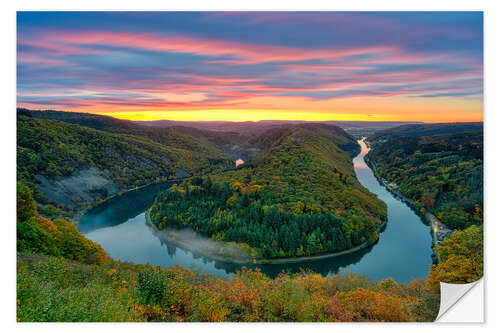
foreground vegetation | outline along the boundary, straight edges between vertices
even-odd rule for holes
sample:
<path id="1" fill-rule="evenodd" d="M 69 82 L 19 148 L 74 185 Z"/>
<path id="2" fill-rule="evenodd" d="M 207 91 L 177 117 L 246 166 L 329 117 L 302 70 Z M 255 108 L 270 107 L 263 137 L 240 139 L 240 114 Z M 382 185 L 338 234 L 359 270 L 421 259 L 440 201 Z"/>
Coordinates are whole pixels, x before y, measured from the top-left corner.
<path id="1" fill-rule="evenodd" d="M 313 272 L 304 272 L 295 275 L 283 274 L 274 279 L 270 279 L 260 272 L 244 269 L 227 279 L 217 279 L 213 275 L 194 272 L 177 266 L 166 269 L 144 265 L 136 265 L 117 262 L 107 257 L 99 246 L 85 238 L 69 222 L 62 220 L 57 223 L 39 217 L 30 188 L 18 182 L 18 197 L 17 321 L 389 321 L 432 320 L 436 313 L 439 295 L 428 290 L 423 279 L 400 285 L 389 279 L 376 283 L 364 277 L 355 275 L 323 277 Z M 89 261 L 89 253 L 95 254 L 97 260 Z"/>
<path id="2" fill-rule="evenodd" d="M 470 283 L 476 281 L 483 276 L 483 269 L 484 265 L 483 258 L 484 247 L 483 236 L 483 227 L 478 227 L 473 225 L 462 231 L 454 231 L 449 237 L 445 238 L 442 244 L 434 248 L 440 256 L 442 261 L 439 265 L 433 265 L 429 275 L 428 282 L 431 289 L 439 290 L 439 282 L 454 283 Z"/>
<path id="3" fill-rule="evenodd" d="M 89 262 L 87 256 L 78 253 L 88 253 L 88 247 L 80 241 L 85 238 L 75 230 L 64 237 L 59 225 L 53 226 L 49 220 L 37 220 L 37 212 L 29 189 L 19 183 L 18 208 L 18 245 L 23 244 L 19 249 L 17 260 L 17 321 L 433 321 L 439 309 L 439 281 L 458 283 L 475 281 L 482 276 L 482 230 L 474 226 L 464 231 L 457 231 L 438 248 L 443 259 L 441 264 L 432 268 L 427 281 L 420 279 L 407 284 L 399 284 L 390 278 L 377 282 L 363 276 L 352 274 L 342 276 L 332 275 L 325 277 L 313 272 L 303 272 L 296 274 L 282 274 L 272 280 L 259 271 L 243 269 L 229 278 L 219 279 L 208 273 L 201 273 L 178 267 L 164 268 L 118 262 L 104 256 L 99 256 L 100 260 Z M 26 237 L 26 232 L 21 232 L 24 221 L 32 221 L 42 234 L 33 232 L 31 237 Z M 51 247 L 37 246 L 41 241 L 60 246 L 70 251 L 58 251 Z M 95 249 L 100 247 L 90 241 L 86 240 Z M 69 226 L 69 222 L 61 221 L 61 225 Z"/>
<path id="4" fill-rule="evenodd" d="M 39 215 L 33 197 L 33 193 L 30 188 L 21 182 L 17 182 L 17 252 L 30 252 L 43 253 L 58 257 L 81 261 L 87 263 L 102 263 L 108 259 L 104 251 L 101 246 L 89 240 L 82 235 L 73 224 L 63 219 L 50 220 Z"/>
<path id="5" fill-rule="evenodd" d="M 416 280 L 409 284 L 397 284 L 391 278 L 376 283 L 364 277 L 355 275 L 323 277 L 317 273 L 283 274 L 272 280 L 259 271 L 243 270 L 226 279 L 218 279 L 210 274 L 197 273 L 178 266 L 166 269 L 144 265 L 133 265 L 109 261 L 101 265 L 89 265 L 60 258 L 21 253 L 18 257 L 17 282 L 17 315 L 19 321 L 432 321 L 436 316 L 439 304 L 439 295 L 428 291 L 424 280 Z"/>
<path id="6" fill-rule="evenodd" d="M 379 135 L 372 138 L 373 148 L 367 156 L 367 160 L 373 165 L 377 175 L 397 184 L 397 190 L 407 197 L 413 200 L 418 208 L 430 211 L 440 220 L 452 229 L 463 229 L 473 225 L 482 225 L 483 221 L 483 137 L 482 128 L 472 127 L 477 131 L 451 134 L 426 136 L 418 136 L 414 132 L 412 137 L 399 137 L 403 134 L 396 129 L 394 138 L 389 137 L 390 130 L 383 136 Z M 454 126 L 450 125 L 452 131 L 457 130 Z M 378 141 L 382 136 L 384 140 Z"/>
<path id="7" fill-rule="evenodd" d="M 150 211 L 151 220 L 160 230 L 168 227 L 181 228 L 190 228 L 217 241 L 236 242 L 247 249 L 251 258 L 272 258 L 295 257 L 342 251 L 365 243 L 372 244 L 377 241 L 379 229 L 386 219 L 386 208 L 384 203 L 358 183 L 354 172 L 350 154 L 337 146 L 355 141 L 336 126 L 316 128 L 285 127 L 268 131 L 256 140 L 267 149 L 247 164 L 235 170 L 227 171 L 204 178 L 193 178 L 158 195 Z"/>

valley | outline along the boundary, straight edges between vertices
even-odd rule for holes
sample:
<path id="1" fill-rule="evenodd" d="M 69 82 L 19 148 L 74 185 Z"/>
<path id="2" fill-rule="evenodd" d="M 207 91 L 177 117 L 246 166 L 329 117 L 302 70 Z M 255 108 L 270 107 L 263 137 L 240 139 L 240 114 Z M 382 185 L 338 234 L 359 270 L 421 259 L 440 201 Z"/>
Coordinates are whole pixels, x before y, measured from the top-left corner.
<path id="1" fill-rule="evenodd" d="M 461 128 L 439 125 L 437 131 L 445 133 L 441 136 L 435 136 L 431 125 L 410 124 L 409 136 L 401 138 L 401 128 L 385 129 L 363 140 L 358 140 L 337 126 L 323 123 L 276 124 L 264 130 L 242 133 L 175 126 L 166 128 L 146 126 L 94 115 L 79 116 L 53 112 L 46 114 L 18 109 L 18 130 L 24 135 L 18 142 L 18 179 L 23 193 L 33 193 L 24 197 L 24 203 L 34 200 L 28 211 L 17 212 L 24 219 L 18 222 L 18 250 L 21 255 L 21 276 L 30 277 L 23 260 L 50 263 L 53 256 L 90 265 L 112 265 L 112 269 L 135 276 L 137 270 L 150 273 L 148 262 L 173 272 L 171 267 L 185 267 L 222 279 L 240 279 L 247 269 L 254 270 L 267 279 L 281 280 L 285 271 L 297 284 L 303 272 L 319 272 L 318 278 L 365 276 L 370 281 L 391 281 L 402 289 L 426 276 L 426 292 L 420 291 L 419 301 L 434 302 L 438 293 L 436 281 L 463 281 L 464 276 L 455 274 L 457 261 L 467 274 L 466 281 L 472 281 L 482 274 L 482 254 L 478 254 L 480 223 L 473 217 L 483 215 L 475 203 L 475 215 L 462 214 L 470 227 L 455 232 L 434 245 L 429 228 L 420 216 L 418 195 L 411 207 L 388 191 L 377 179 L 389 179 L 399 190 L 412 189 L 413 184 L 427 184 L 423 179 L 433 180 L 435 176 L 419 176 L 423 172 L 429 172 L 429 166 L 409 168 L 404 164 L 383 164 L 391 160 L 393 151 L 407 159 L 389 163 L 413 163 L 422 154 L 424 163 L 435 163 L 432 158 L 448 158 L 454 176 L 445 178 L 461 186 L 469 197 L 476 178 L 465 175 L 462 167 L 482 160 L 475 140 L 481 138 L 476 125 Z M 447 248 L 453 243 L 463 242 L 466 237 L 473 237 L 466 247 L 475 254 L 464 259 Z M 435 207 L 444 207 L 449 194 L 440 195 Z M 408 170 L 415 178 L 395 178 L 401 170 Z M 411 318 L 430 318 L 432 312 L 424 315 L 411 312 Z M 433 250 L 441 260 L 438 265 L 432 265 Z M 367 282 L 365 289 L 380 294 L 377 288 Z M 411 152 L 402 144 L 414 139 Z M 356 136 L 373 131 L 371 126 L 364 131 L 353 132 Z M 430 136 L 418 136 L 419 126 Z M 440 190 L 452 188 L 445 183 Z M 436 154 L 444 146 L 447 152 Z"/>

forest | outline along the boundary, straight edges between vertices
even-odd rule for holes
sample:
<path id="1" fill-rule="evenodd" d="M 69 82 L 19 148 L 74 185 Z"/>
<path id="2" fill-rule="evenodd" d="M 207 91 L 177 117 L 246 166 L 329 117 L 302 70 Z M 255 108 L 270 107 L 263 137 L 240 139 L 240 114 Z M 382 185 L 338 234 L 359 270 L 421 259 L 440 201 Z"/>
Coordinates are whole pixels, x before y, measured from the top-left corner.
<path id="1" fill-rule="evenodd" d="M 392 139 L 385 136 L 383 140 L 376 141 L 380 136 L 369 138 L 373 148 L 366 157 L 378 176 L 397 184 L 397 190 L 414 201 L 417 207 L 430 211 L 449 227 L 453 229 L 463 229 L 472 225 L 482 225 L 483 221 L 483 137 L 482 126 L 474 131 L 468 128 L 466 132 L 440 135 L 399 137 L 399 135 Z M 454 126 L 450 125 L 451 129 L 455 132 Z"/>
<path id="2" fill-rule="evenodd" d="M 108 257 L 97 244 L 85 239 L 69 222 L 62 220 L 57 222 L 42 218 L 38 214 L 31 189 L 18 182 L 17 207 L 18 244 L 17 265 L 17 321 L 29 322 L 50 321 L 88 322 L 103 321 L 176 321 L 421 321 L 433 321 L 439 309 L 439 281 L 464 283 L 476 280 L 482 276 L 482 228 L 473 226 L 463 231 L 457 231 L 438 248 L 443 259 L 443 263 L 432 267 L 428 280 L 421 279 L 399 284 L 390 278 L 376 282 L 364 276 L 352 274 L 323 276 L 309 271 L 293 274 L 283 273 L 272 280 L 258 270 L 243 269 L 229 278 L 216 278 L 212 274 L 196 272 L 178 266 L 165 268 L 119 262 Z M 468 272 L 465 277 L 460 272 Z"/>
<path id="3" fill-rule="evenodd" d="M 205 174 L 218 168 L 225 168 L 234 164 L 232 160 L 218 148 L 211 144 L 181 133 L 164 131 L 162 137 L 164 142 L 155 141 L 145 136 L 102 131 L 79 125 L 53 120 L 37 119 L 25 111 L 18 113 L 17 128 L 17 178 L 24 181 L 34 190 L 37 203 L 46 208 L 47 216 L 58 211 L 67 212 L 61 216 L 72 216 L 71 212 L 87 207 L 89 199 L 80 197 L 75 193 L 71 201 L 65 204 L 51 197 L 51 186 L 56 187 L 55 183 L 70 179 L 83 170 L 96 170 L 106 178 L 112 186 L 90 188 L 90 198 L 97 200 L 105 198 L 120 191 L 154 182 L 200 174 Z M 43 180 L 45 184 L 49 183 L 49 190 L 40 191 Z M 115 193 L 110 193 L 110 187 Z"/>
<path id="4" fill-rule="evenodd" d="M 483 122 L 461 122 L 459 123 L 432 123 L 408 124 L 377 131 L 373 135 L 369 136 L 369 140 L 373 142 L 393 139 L 400 138 L 419 137 L 423 136 L 444 135 L 456 134 L 472 132 L 483 132 Z"/>
<path id="5" fill-rule="evenodd" d="M 303 256 L 342 251 L 365 243 L 372 244 L 377 241 L 379 229 L 386 220 L 386 205 L 357 182 L 350 156 L 356 152 L 355 140 L 336 126 L 321 127 L 291 126 L 271 130 L 254 139 L 265 150 L 252 160 L 236 169 L 215 173 L 206 178 L 195 177 L 158 195 L 150 211 L 151 220 L 159 229 L 188 227 L 217 241 L 236 242 L 246 246 L 253 258 L 277 258 Z M 339 145 L 352 148 L 350 153 L 339 148 Z"/>

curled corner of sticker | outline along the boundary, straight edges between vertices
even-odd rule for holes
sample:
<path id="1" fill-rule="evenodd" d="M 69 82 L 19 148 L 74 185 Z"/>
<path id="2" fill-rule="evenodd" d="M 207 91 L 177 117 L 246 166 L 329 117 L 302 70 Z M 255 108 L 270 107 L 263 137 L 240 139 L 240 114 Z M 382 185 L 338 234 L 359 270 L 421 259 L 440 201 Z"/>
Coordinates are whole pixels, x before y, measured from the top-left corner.
<path id="1" fill-rule="evenodd" d="M 483 308 L 482 304 L 483 300 L 483 279 L 479 279 L 478 281 L 466 284 L 452 284 L 440 282 L 441 297 L 440 302 L 440 309 L 435 321 L 438 322 L 483 322 Z M 450 309 L 454 309 L 459 306 L 465 306 L 469 315 L 473 311 L 481 311 L 473 318 L 481 318 L 468 320 L 464 317 L 449 316 Z M 467 301 L 472 301 L 470 300 L 466 300 L 466 296 L 477 284 L 481 284 L 481 292 L 471 300 L 474 302 L 479 302 L 481 306 L 478 308 L 477 304 L 461 304 Z"/>

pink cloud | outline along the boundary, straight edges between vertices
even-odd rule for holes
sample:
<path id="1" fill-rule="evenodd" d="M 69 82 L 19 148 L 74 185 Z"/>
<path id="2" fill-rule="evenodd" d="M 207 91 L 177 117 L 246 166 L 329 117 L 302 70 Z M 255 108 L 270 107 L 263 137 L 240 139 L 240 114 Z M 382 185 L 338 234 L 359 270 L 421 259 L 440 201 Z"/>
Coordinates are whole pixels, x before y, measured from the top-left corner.
<path id="1" fill-rule="evenodd" d="M 345 49 L 335 48 L 308 49 L 239 42 L 173 35 L 165 36 L 146 34 L 100 31 L 59 31 L 47 30 L 40 34 L 38 41 L 22 41 L 22 43 L 49 49 L 58 54 L 78 54 L 96 52 L 104 52 L 77 47 L 83 45 L 103 45 L 121 47 L 128 47 L 149 50 L 196 54 L 208 56 L 232 56 L 237 59 L 223 60 L 213 60 L 212 63 L 237 64 L 252 64 L 265 62 L 300 61 L 314 59 L 327 59 L 332 60 L 344 57 L 372 53 L 384 53 L 397 51 L 393 46 L 381 46 Z"/>

